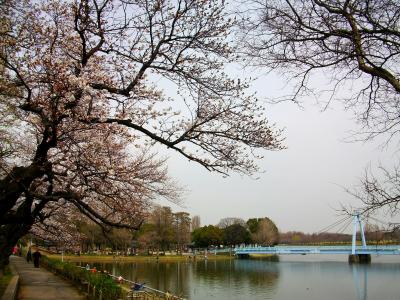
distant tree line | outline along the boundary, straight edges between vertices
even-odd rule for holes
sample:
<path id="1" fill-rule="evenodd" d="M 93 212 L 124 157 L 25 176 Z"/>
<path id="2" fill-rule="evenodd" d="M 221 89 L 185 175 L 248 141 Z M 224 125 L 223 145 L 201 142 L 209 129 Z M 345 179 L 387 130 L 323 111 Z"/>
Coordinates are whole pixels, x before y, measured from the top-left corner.
<path id="1" fill-rule="evenodd" d="M 210 225 L 201 227 L 192 231 L 192 239 L 194 246 L 199 247 L 220 246 L 218 245 L 232 246 L 242 244 L 248 244 L 252 243 L 271 246 L 279 243 L 279 231 L 273 221 L 266 217 L 264 218 L 251 218 L 246 222 L 239 218 L 225 218 L 220 221 L 217 226 Z"/>
<path id="2" fill-rule="evenodd" d="M 335 233 L 314 233 L 310 234 L 298 231 L 289 231 L 280 235 L 282 245 L 283 244 L 303 244 L 324 243 L 328 243 L 332 242 L 337 243 L 351 242 L 351 234 Z"/>
<path id="3" fill-rule="evenodd" d="M 199 216 L 194 216 L 192 221 L 188 212 L 172 212 L 171 208 L 167 206 L 155 206 L 142 223 L 139 230 L 131 230 L 124 228 L 113 228 L 107 232 L 102 227 L 88 219 L 81 219 L 78 221 L 74 221 L 74 226 L 70 228 L 73 232 L 74 239 L 67 241 L 51 234 L 50 232 L 43 232 L 36 231 L 37 235 L 33 236 L 36 242 L 52 246 L 58 250 L 62 249 L 67 250 L 86 253 L 90 252 L 99 251 L 104 253 L 109 252 L 119 252 L 123 254 L 132 254 L 139 250 L 146 251 L 164 251 L 171 250 L 182 251 L 190 242 L 190 233 L 192 229 L 199 225 L 200 220 Z M 65 227 L 64 235 L 71 236 Z"/>
<path id="4" fill-rule="evenodd" d="M 180 253 L 187 251 L 191 248 L 205 248 L 221 246 L 229 247 L 244 244 L 256 244 L 262 246 L 273 246 L 279 244 L 293 245 L 298 244 L 351 243 L 351 234 L 326 232 L 316 233 L 306 233 L 298 231 L 280 232 L 274 222 L 269 217 L 257 218 L 251 218 L 246 221 L 236 217 L 222 218 L 217 225 L 206 225 L 201 227 L 200 217 L 196 215 L 192 217 L 188 212 L 173 212 L 169 206 L 154 206 L 139 229 L 134 231 L 122 228 L 114 228 L 109 231 L 104 231 L 102 227 L 88 220 L 81 219 L 75 223 L 71 230 L 77 231 L 74 235 L 74 241 L 69 240 L 68 244 L 58 241 L 46 231 L 46 235 L 36 236 L 38 242 L 44 242 L 48 245 L 54 245 L 60 250 L 70 250 L 76 252 L 89 253 L 95 251 L 105 253 L 109 252 L 125 254 L 147 253 L 161 253 L 167 251 L 173 251 Z M 400 240 L 400 230 L 386 231 L 376 225 L 366 223 L 365 229 L 366 240 L 370 243 L 380 243 Z M 64 235 L 68 229 L 66 227 Z"/>
<path id="5" fill-rule="evenodd" d="M 85 253 L 95 252 L 118 252 L 124 254 L 144 253 L 174 251 L 180 253 L 191 248 L 201 248 L 220 245 L 231 246 L 251 243 L 271 246 L 279 243 L 279 231 L 273 221 L 268 218 L 251 218 L 246 221 L 239 218 L 224 218 L 216 225 L 201 226 L 199 215 L 191 217 L 188 212 L 173 212 L 169 206 L 155 206 L 141 225 L 139 230 L 134 231 L 123 228 L 115 228 L 106 232 L 102 227 L 87 219 L 77 220 L 72 228 L 74 238 L 67 243 L 58 236 L 53 236 L 48 232 L 35 236 L 37 242 L 54 246 L 59 250 L 68 250 Z M 70 236 L 65 232 L 66 236 Z"/>
<path id="6" fill-rule="evenodd" d="M 305 233 L 297 231 L 291 231 L 280 234 L 280 244 L 313 244 L 336 243 L 351 243 L 352 239 L 352 235 L 350 234 L 325 232 L 321 233 Z M 399 229 L 392 231 L 387 231 L 375 228 L 376 229 L 366 228 L 365 235 L 368 244 L 394 242 L 400 240 L 400 231 Z M 357 240 L 360 240 L 358 231 L 357 236 Z"/>

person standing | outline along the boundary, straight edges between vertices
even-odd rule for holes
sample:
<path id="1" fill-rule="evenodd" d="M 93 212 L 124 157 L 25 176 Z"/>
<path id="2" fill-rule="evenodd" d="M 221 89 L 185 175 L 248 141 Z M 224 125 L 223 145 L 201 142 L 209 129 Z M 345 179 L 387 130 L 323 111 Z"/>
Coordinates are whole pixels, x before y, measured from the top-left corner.
<path id="1" fill-rule="evenodd" d="M 32 262 L 32 254 L 31 247 L 29 247 L 27 253 L 26 259 L 29 264 L 31 260 Z"/>
<path id="2" fill-rule="evenodd" d="M 39 268 L 40 261 L 41 255 L 41 253 L 37 250 L 32 254 L 33 258 L 34 266 L 35 268 Z"/>

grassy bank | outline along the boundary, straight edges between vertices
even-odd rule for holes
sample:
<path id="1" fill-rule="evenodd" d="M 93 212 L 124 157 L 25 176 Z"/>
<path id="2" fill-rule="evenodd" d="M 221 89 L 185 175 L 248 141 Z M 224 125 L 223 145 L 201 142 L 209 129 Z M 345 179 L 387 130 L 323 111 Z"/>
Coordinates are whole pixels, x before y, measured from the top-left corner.
<path id="1" fill-rule="evenodd" d="M 123 256 L 101 255 L 64 255 L 63 257 L 64 261 L 77 262 L 154 262 L 158 261 L 163 262 L 186 261 L 192 260 L 192 261 L 205 259 L 204 255 L 190 256 L 175 255 L 159 256 L 144 256 Z M 211 255 L 207 255 L 207 260 L 220 260 L 233 259 L 235 256 L 221 255 Z M 60 260 L 62 259 L 62 255 L 58 254 L 47 255 L 50 258 Z"/>
<path id="2" fill-rule="evenodd" d="M 9 267 L 10 266 L 6 266 L 6 267 L 0 277 L 0 300 L 3 295 L 10 281 L 13 276 L 13 275 Z"/>
<path id="3" fill-rule="evenodd" d="M 56 274 L 68 280 L 87 294 L 88 299 L 95 300 L 102 299 L 107 300 L 132 299 L 132 298 L 144 300 L 161 300 L 165 299 L 164 292 L 155 290 L 145 286 L 144 288 L 139 291 L 132 291 L 131 287 L 133 282 L 122 278 L 121 280 L 114 276 L 101 272 L 95 271 L 95 269 L 86 270 L 85 268 L 78 268 L 75 264 L 67 262 L 62 262 L 54 257 L 50 258 L 46 256 L 43 256 L 41 262 L 42 266 Z M 170 299 L 183 299 L 178 297 L 174 296 Z"/>
<path id="4" fill-rule="evenodd" d="M 81 288 L 83 290 L 87 291 L 89 298 L 94 299 L 102 298 L 111 300 L 116 299 L 121 299 L 126 292 L 109 276 L 101 273 L 93 273 L 77 267 L 73 264 L 62 262 L 56 259 L 50 258 L 43 256 L 41 260 L 41 265 L 56 274 L 68 280 L 76 286 Z"/>

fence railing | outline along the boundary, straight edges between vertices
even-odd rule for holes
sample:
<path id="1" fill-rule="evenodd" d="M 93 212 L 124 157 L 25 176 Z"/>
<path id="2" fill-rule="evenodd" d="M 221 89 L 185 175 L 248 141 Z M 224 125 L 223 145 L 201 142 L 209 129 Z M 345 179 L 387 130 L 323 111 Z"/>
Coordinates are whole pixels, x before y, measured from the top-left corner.
<path id="1" fill-rule="evenodd" d="M 146 285 L 126 279 L 121 276 L 114 275 L 109 273 L 101 273 L 108 276 L 121 285 L 121 287 L 128 293 L 123 297 L 126 299 L 149 300 L 158 300 L 162 299 L 179 300 L 185 300 L 185 299 L 172 294 L 168 292 L 166 292 L 150 287 Z M 90 268 L 79 266 L 75 266 L 85 270 L 88 272 L 99 272 L 94 268 Z"/>
<path id="2" fill-rule="evenodd" d="M 47 258 L 48 257 L 43 256 L 41 262 L 44 267 L 61 276 L 72 281 L 77 286 L 86 293 L 87 293 L 88 299 L 97 300 L 129 300 L 133 299 L 140 300 L 160 300 L 164 299 L 185 300 L 168 292 L 164 292 L 142 284 L 126 279 L 121 276 L 117 276 L 109 273 L 97 271 L 95 268 L 87 268 L 64 262 Z"/>

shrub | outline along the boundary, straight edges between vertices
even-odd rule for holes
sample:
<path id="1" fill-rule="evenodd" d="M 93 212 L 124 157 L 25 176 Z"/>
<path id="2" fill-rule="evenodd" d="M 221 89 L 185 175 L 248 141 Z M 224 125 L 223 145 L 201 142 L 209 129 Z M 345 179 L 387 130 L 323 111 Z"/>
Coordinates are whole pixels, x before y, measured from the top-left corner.
<path id="1" fill-rule="evenodd" d="M 73 264 L 49 258 L 45 256 L 42 256 L 42 265 L 53 272 L 71 280 L 76 284 L 82 285 L 84 282 L 88 283 L 91 287 L 95 287 L 95 290 L 102 293 L 102 298 L 112 300 L 121 298 L 122 292 L 122 288 L 109 276 L 105 274 L 99 273 L 91 273 L 84 269 L 80 268 Z"/>

